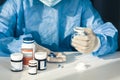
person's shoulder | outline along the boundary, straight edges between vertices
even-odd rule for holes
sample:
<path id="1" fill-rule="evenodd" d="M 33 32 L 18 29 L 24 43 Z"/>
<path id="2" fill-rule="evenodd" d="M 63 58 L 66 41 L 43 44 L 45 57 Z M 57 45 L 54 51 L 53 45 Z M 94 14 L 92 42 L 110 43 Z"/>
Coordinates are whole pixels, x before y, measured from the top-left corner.
<path id="1" fill-rule="evenodd" d="M 86 3 L 90 3 L 92 1 L 90 0 L 78 0 L 78 2 L 82 4 Z M 73 1 L 74 1 L 75 0 L 73 0 Z"/>
<path id="2" fill-rule="evenodd" d="M 91 4 L 91 0 L 80 0 L 80 3 L 86 6 L 90 4 Z"/>
<path id="3" fill-rule="evenodd" d="M 79 0 L 79 1 L 84 3 L 91 2 L 91 0 Z"/>
<path id="4" fill-rule="evenodd" d="M 18 3 L 25 1 L 23 0 L 12 0 L 13 2 Z"/>

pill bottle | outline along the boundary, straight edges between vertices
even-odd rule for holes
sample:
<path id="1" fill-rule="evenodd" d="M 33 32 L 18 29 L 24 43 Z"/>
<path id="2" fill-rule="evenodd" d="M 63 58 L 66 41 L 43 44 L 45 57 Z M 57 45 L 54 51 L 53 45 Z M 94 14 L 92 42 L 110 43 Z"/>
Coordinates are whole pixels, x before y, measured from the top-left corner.
<path id="1" fill-rule="evenodd" d="M 29 60 L 29 65 L 28 72 L 30 75 L 34 75 L 37 74 L 37 61 L 35 60 Z"/>
<path id="2" fill-rule="evenodd" d="M 21 53 L 14 53 L 10 55 L 11 61 L 11 71 L 16 72 L 22 71 L 23 69 L 23 54 Z"/>
<path id="3" fill-rule="evenodd" d="M 47 58 L 46 60 L 47 56 L 47 52 L 36 52 L 35 55 L 35 60 L 39 61 L 38 62 L 38 67 L 37 65 L 38 68 L 36 69 L 41 70 L 45 70 L 47 67 L 47 62 L 46 64 L 47 60 L 46 62 Z"/>
<path id="4" fill-rule="evenodd" d="M 34 58 L 35 46 L 34 41 L 32 37 L 25 37 L 24 39 L 23 37 L 23 42 L 21 48 L 21 53 L 23 53 L 23 63 L 24 65 L 28 65 L 29 60 L 32 60 Z"/>

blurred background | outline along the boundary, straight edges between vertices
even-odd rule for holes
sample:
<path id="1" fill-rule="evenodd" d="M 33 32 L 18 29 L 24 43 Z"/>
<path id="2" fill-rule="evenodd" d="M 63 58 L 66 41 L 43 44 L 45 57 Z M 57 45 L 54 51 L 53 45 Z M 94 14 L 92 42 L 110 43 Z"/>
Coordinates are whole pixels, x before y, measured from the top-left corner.
<path id="1" fill-rule="evenodd" d="M 120 35 L 119 37 L 120 33 L 120 0 L 91 0 L 96 9 L 97 9 L 105 22 L 109 22 L 108 21 L 113 23 L 113 24 L 118 30 L 119 31 L 118 38 L 119 47 L 118 50 L 120 50 Z"/>
<path id="2" fill-rule="evenodd" d="M 109 22 L 108 21 L 113 23 L 114 26 L 118 29 L 119 33 L 118 36 L 120 33 L 120 0 L 91 0 L 94 6 L 98 11 L 102 17 L 105 22 Z M 1 5 L 7 0 L 0 0 L 0 5 Z M 120 36 L 118 39 L 119 46 L 118 50 L 120 50 Z"/>

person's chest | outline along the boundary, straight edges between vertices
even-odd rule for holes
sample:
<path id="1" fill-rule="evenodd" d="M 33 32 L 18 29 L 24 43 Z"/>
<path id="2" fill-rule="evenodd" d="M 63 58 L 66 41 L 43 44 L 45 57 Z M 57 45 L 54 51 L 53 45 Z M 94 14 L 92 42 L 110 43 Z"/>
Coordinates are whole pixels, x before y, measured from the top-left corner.
<path id="1" fill-rule="evenodd" d="M 57 5 L 53 7 L 49 7 L 45 5 L 44 5 L 40 2 L 36 2 L 28 4 L 29 3 L 24 3 L 24 9 L 25 29 L 26 33 L 32 33 L 34 37 L 35 36 L 38 35 L 42 40 L 40 41 L 48 42 L 48 40 L 49 38 L 50 42 L 58 42 L 58 39 L 62 40 L 73 32 L 73 28 L 76 26 L 80 26 L 81 22 L 81 20 L 82 8 L 79 8 L 79 4 L 76 2 L 73 3 L 72 1 L 74 0 L 71 0 L 71 2 L 65 1 L 62 2 L 57 4 Z M 45 41 L 46 39 L 47 41 Z"/>
<path id="2" fill-rule="evenodd" d="M 20 4 L 22 5 L 18 6 L 19 10 L 18 11 L 18 15 L 22 16 L 24 17 L 20 17 L 19 16 L 20 20 L 18 18 L 18 23 L 20 23 L 24 24 L 24 26 L 23 33 L 27 34 L 31 33 L 33 37 L 38 44 L 39 42 L 39 44 L 49 48 L 51 47 L 57 50 L 58 46 L 61 44 L 65 45 L 69 43 L 70 42 L 69 39 L 67 39 L 73 32 L 73 28 L 77 26 L 80 26 L 81 23 L 82 7 L 78 7 L 80 6 L 79 1 L 81 0 L 75 0 L 77 1 L 71 0 L 63 0 L 55 6 L 53 7 L 49 7 L 45 5 L 38 0 L 22 0 L 22 1 L 18 1 L 22 3 Z M 17 26 L 20 27 L 17 29 L 21 29 L 21 26 Z M 22 2 L 23 1 L 23 4 Z M 24 20 L 21 20 L 22 19 Z"/>

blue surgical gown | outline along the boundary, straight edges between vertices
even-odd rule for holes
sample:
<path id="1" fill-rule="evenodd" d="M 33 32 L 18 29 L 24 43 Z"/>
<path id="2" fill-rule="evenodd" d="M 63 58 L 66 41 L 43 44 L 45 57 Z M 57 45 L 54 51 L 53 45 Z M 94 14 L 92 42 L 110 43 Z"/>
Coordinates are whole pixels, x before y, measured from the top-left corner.
<path id="1" fill-rule="evenodd" d="M 0 7 L 0 56 L 8 56 L 12 53 L 16 52 L 20 52 L 22 41 L 24 37 L 27 37 L 32 36 L 37 43 L 53 51 L 72 51 L 74 50 L 72 46 L 71 48 L 71 35 L 74 34 L 73 28 L 77 26 L 83 27 L 87 27 L 92 28 L 93 32 L 94 30 L 95 35 L 99 37 L 101 46 L 100 47 L 97 51 L 93 52 L 92 54 L 96 56 L 106 55 L 107 54 L 112 53 L 116 50 L 118 46 L 117 41 L 118 32 L 114 26 L 109 22 L 104 23 L 101 18 L 97 11 L 94 9 L 90 1 L 91 0 L 63 0 L 56 5 L 52 7 L 48 7 L 38 0 L 6 0 L 6 2 L 2 5 Z"/>

